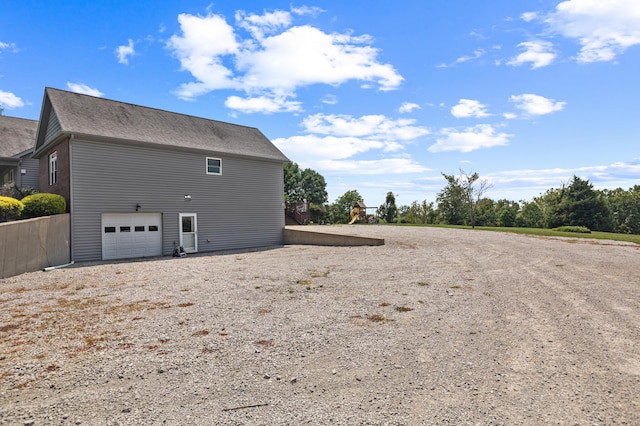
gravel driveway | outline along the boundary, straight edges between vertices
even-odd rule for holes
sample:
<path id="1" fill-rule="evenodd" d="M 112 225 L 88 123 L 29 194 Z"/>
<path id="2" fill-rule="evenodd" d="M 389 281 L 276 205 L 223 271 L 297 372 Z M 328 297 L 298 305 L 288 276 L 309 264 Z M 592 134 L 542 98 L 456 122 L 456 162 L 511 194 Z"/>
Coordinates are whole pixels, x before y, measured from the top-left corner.
<path id="1" fill-rule="evenodd" d="M 88 263 L 44 273 L 38 272 L 0 280 L 0 424 L 22 425 L 63 424 L 273 425 L 560 424 L 640 424 L 640 246 L 606 241 L 544 238 L 471 230 L 366 225 L 316 228 L 325 231 L 386 238 L 384 247 L 332 247 L 294 246 L 122 263 Z"/>

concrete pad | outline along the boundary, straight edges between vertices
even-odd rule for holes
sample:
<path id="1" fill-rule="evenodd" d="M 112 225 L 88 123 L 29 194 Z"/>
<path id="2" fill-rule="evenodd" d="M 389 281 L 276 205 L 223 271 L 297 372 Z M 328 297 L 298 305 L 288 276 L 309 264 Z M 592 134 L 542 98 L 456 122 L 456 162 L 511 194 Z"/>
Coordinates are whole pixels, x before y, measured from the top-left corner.
<path id="1" fill-rule="evenodd" d="M 384 245 L 384 239 L 380 238 L 373 238 L 350 235 L 344 235 L 332 233 L 325 233 L 312 230 L 305 230 L 284 228 L 284 245 L 306 245 L 329 246 L 377 246 Z"/>

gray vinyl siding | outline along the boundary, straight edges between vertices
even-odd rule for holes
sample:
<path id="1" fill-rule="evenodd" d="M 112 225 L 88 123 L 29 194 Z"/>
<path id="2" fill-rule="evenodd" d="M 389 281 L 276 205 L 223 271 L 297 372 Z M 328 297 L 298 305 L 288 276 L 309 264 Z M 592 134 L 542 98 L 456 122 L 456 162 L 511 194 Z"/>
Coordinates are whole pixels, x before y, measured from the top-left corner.
<path id="1" fill-rule="evenodd" d="M 53 139 L 60 134 L 61 130 L 61 126 L 58 118 L 53 109 L 52 108 L 49 115 L 49 119 L 47 124 L 45 137 L 44 144 L 49 143 Z"/>
<path id="2" fill-rule="evenodd" d="M 162 214 L 163 254 L 170 255 L 179 240 L 178 213 L 197 213 L 198 252 L 278 245 L 283 243 L 284 216 L 283 211 L 283 180 L 282 163 L 224 156 L 214 153 L 202 154 L 136 146 L 77 140 L 71 142 L 70 150 L 71 164 L 71 194 L 72 252 L 74 261 L 101 260 L 101 213 L 135 213 L 136 204 L 141 205 L 140 212 Z M 221 158 L 223 175 L 206 175 L 206 156 Z M 184 201 L 187 194 L 191 196 L 191 201 Z"/>
<path id="3" fill-rule="evenodd" d="M 29 156 L 22 159 L 21 163 L 17 171 L 18 173 L 17 175 L 19 180 L 18 185 L 23 188 L 27 187 L 32 188 L 39 190 L 39 160 L 32 158 Z M 25 175 L 21 174 L 21 169 L 27 170 Z"/>

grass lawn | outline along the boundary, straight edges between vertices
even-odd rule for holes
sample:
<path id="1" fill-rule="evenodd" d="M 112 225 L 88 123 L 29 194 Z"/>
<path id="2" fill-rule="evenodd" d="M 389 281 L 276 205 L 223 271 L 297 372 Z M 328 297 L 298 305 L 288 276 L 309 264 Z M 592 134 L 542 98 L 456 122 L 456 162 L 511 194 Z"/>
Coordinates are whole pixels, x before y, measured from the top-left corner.
<path id="1" fill-rule="evenodd" d="M 476 226 L 476 230 L 504 232 L 543 236 L 579 238 L 583 238 L 620 241 L 635 243 L 640 245 L 640 235 L 612 233 L 593 231 L 589 233 L 563 232 L 555 231 L 550 229 L 530 228 L 504 227 L 494 227 Z M 473 229 L 469 226 L 447 225 L 397 224 L 401 226 L 424 226 L 450 228 L 467 229 Z"/>

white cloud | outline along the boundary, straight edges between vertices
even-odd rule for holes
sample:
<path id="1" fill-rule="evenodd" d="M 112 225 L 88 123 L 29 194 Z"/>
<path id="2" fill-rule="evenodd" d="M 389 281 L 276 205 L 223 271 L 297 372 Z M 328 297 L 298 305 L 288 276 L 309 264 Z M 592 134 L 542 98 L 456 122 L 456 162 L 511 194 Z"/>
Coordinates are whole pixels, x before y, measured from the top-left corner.
<path id="1" fill-rule="evenodd" d="M 530 115 L 546 115 L 563 109 L 567 102 L 556 102 L 555 100 L 546 98 L 545 97 L 533 94 L 522 94 L 520 95 L 513 95 L 508 99 L 515 104 L 516 108 L 521 110 Z"/>
<path id="2" fill-rule="evenodd" d="M 431 170 L 408 158 L 388 158 L 386 159 L 351 161 L 342 161 L 328 160 L 320 161 L 314 164 L 317 168 L 329 173 L 334 172 L 340 172 L 341 174 L 366 175 L 373 175 L 378 176 L 383 175 L 398 174 L 422 173 Z"/>
<path id="3" fill-rule="evenodd" d="M 509 138 L 513 136 L 505 133 L 497 133 L 493 126 L 486 124 L 480 124 L 473 127 L 469 127 L 462 131 L 450 128 L 445 128 L 441 130 L 443 137 L 438 139 L 436 143 L 427 149 L 431 152 L 440 152 L 451 151 L 470 152 L 478 149 L 499 146 L 503 146 L 508 144 Z"/>
<path id="4" fill-rule="evenodd" d="M 332 136 L 302 135 L 285 138 L 277 138 L 272 141 L 278 148 L 284 152 L 291 158 L 296 158 L 296 162 L 302 162 L 306 163 L 331 160 L 341 160 L 350 158 L 358 154 L 370 151 L 371 150 L 384 148 L 384 143 L 380 141 L 374 141 L 356 137 L 340 137 Z"/>
<path id="5" fill-rule="evenodd" d="M 239 26 L 249 31 L 254 38 L 260 40 L 264 38 L 265 34 L 270 34 L 274 33 L 281 28 L 287 28 L 291 23 L 291 16 L 289 12 L 279 10 L 274 12 L 263 14 L 265 15 L 248 14 L 244 11 L 237 11 L 235 18 Z"/>
<path id="6" fill-rule="evenodd" d="M 463 63 L 477 59 L 478 59 L 483 56 L 486 52 L 484 49 L 476 49 L 473 54 L 474 55 L 468 55 L 457 58 L 453 63 L 448 64 L 444 63 L 435 66 L 438 68 L 447 68 L 455 66 L 456 64 Z M 470 35 L 474 35 L 473 33 Z"/>
<path id="7" fill-rule="evenodd" d="M 0 104 L 3 108 L 12 109 L 19 108 L 25 106 L 25 104 L 20 97 L 18 97 L 14 94 L 10 92 L 7 92 L 0 90 Z"/>
<path id="8" fill-rule="evenodd" d="M 459 118 L 478 117 L 476 118 L 486 117 L 490 115 L 490 114 L 486 112 L 486 106 L 482 104 L 476 100 L 464 99 L 460 99 L 458 104 L 451 108 L 451 113 L 454 117 Z"/>
<path id="9" fill-rule="evenodd" d="M 568 183 L 574 175 L 579 176 L 590 181 L 596 189 L 613 189 L 620 187 L 627 189 L 631 186 L 630 182 L 640 179 L 640 158 L 631 161 L 614 163 L 605 165 L 588 166 L 569 168 L 537 169 L 511 170 L 493 173 L 488 176 L 497 188 L 502 188 L 502 192 L 514 192 L 506 196 L 528 199 L 541 194 L 549 188 L 559 188 L 564 183 Z M 522 196 L 525 191 L 527 196 Z"/>
<path id="10" fill-rule="evenodd" d="M 316 6 L 311 7 L 302 5 L 304 6 L 298 7 L 291 7 L 291 12 L 297 15 L 310 15 L 314 17 L 323 12 L 325 11 L 319 7 L 314 7 Z"/>
<path id="11" fill-rule="evenodd" d="M 363 174 L 378 175 L 387 173 L 400 174 L 423 172 L 429 170 L 407 157 L 385 158 L 369 160 L 350 160 L 357 155 L 378 150 L 384 150 L 385 142 L 355 137 L 346 137 L 307 135 L 285 138 L 277 138 L 272 141 L 279 149 L 303 167 L 309 167 L 322 173 L 340 172 L 344 174 L 362 175 Z"/>
<path id="12" fill-rule="evenodd" d="M 181 63 L 182 69 L 190 72 L 197 81 L 183 84 L 176 94 L 182 99 L 189 100 L 212 90 L 234 88 L 240 88 L 239 82 L 233 81 L 232 71 L 225 67 L 222 62 L 223 56 L 238 54 L 239 46 L 236 40 L 233 28 L 227 24 L 223 16 L 210 14 L 205 17 L 195 16 L 187 14 L 180 14 L 178 18 L 182 32 L 182 36 L 173 35 L 167 43 L 167 47 L 177 56 Z"/>
<path id="13" fill-rule="evenodd" d="M 358 37 L 342 34 L 327 34 L 316 28 L 309 26 L 292 27 L 284 32 L 265 39 L 258 50 L 242 52 L 238 57 L 238 69 L 246 71 L 243 80 L 244 86 L 249 89 L 258 88 L 272 89 L 277 88 L 292 89 L 313 84 L 327 84 L 336 86 L 350 80 L 359 80 L 363 82 L 377 82 L 381 91 L 394 89 L 402 82 L 402 77 L 396 73 L 391 65 L 377 63 L 376 58 L 379 51 L 369 46 L 370 40 L 367 36 Z"/>
<path id="14" fill-rule="evenodd" d="M 456 63 L 462 63 L 477 59 L 481 57 L 486 53 L 485 50 L 481 49 L 476 49 L 473 55 L 463 56 L 455 60 Z"/>
<path id="15" fill-rule="evenodd" d="M 357 118 L 347 115 L 335 115 L 315 114 L 305 118 L 302 123 L 306 131 L 310 133 L 343 137 L 360 137 L 372 140 L 399 141 L 408 141 L 416 139 L 429 133 L 428 129 L 420 126 L 414 126 L 415 120 L 411 119 L 405 119 L 393 120 L 381 115 L 368 115 Z"/>
<path id="16" fill-rule="evenodd" d="M 336 95 L 330 94 L 326 94 L 321 100 L 322 103 L 330 105 L 334 105 L 338 103 L 338 100 Z"/>
<path id="17" fill-rule="evenodd" d="M 261 15 L 247 14 L 241 11 L 236 14 L 238 27 L 248 30 L 249 36 L 244 39 L 237 34 L 235 28 L 228 24 L 223 16 L 212 14 L 202 17 L 182 13 L 178 19 L 182 33 L 170 37 L 167 46 L 180 61 L 183 70 L 189 71 L 196 80 L 182 85 L 176 93 L 183 99 L 191 99 L 208 92 L 220 89 L 232 89 L 245 91 L 250 98 L 264 97 L 273 99 L 285 95 L 294 95 L 297 88 L 317 84 L 338 85 L 353 80 L 360 81 L 363 86 L 374 86 L 383 91 L 396 89 L 403 79 L 391 65 L 378 62 L 379 49 L 371 47 L 372 39 L 369 35 L 355 36 L 351 34 L 327 33 L 308 25 L 292 26 L 290 12 L 275 11 Z M 312 9 L 297 10 L 297 14 L 311 13 Z M 230 104 L 237 104 L 236 98 Z"/>
<path id="18" fill-rule="evenodd" d="M 7 43 L 0 41 L 0 51 L 5 50 L 10 50 L 15 51 L 16 49 L 16 47 L 14 43 Z"/>
<path id="19" fill-rule="evenodd" d="M 92 88 L 85 84 L 79 83 L 75 83 L 67 82 L 67 86 L 70 91 L 77 93 L 84 94 L 97 97 L 102 97 L 104 94 L 97 89 L 96 88 Z"/>
<path id="20" fill-rule="evenodd" d="M 406 119 L 394 120 L 381 115 L 371 115 L 356 117 L 345 115 L 333 115 L 315 114 L 305 118 L 302 124 L 307 134 L 272 140 L 274 144 L 288 156 L 304 167 L 310 167 L 321 172 L 334 172 L 339 171 L 349 174 L 367 174 L 376 175 L 387 173 L 418 173 L 428 170 L 404 153 L 404 144 L 429 133 L 427 129 L 413 125 L 415 120 Z M 366 153 L 368 157 L 366 160 L 353 158 Z"/>
<path id="21" fill-rule="evenodd" d="M 124 45 L 118 46 L 115 52 L 118 58 L 118 62 L 122 64 L 128 64 L 129 57 L 134 55 L 135 53 L 134 47 L 134 43 L 132 39 L 128 39 L 128 45 Z"/>
<path id="22" fill-rule="evenodd" d="M 413 103 L 407 102 L 403 102 L 399 108 L 398 111 L 400 113 L 409 113 L 417 109 L 420 109 L 420 105 Z"/>
<path id="23" fill-rule="evenodd" d="M 554 12 L 549 15 L 546 20 L 552 30 L 568 38 L 576 40 L 582 47 L 576 60 L 584 63 L 613 60 L 629 47 L 640 44 L 640 2 L 636 0 L 567 0 L 559 3 Z"/>
<path id="24" fill-rule="evenodd" d="M 532 63 L 531 68 L 535 69 L 550 65 L 558 55 L 553 50 L 553 44 L 550 42 L 539 40 L 534 41 L 530 41 L 519 43 L 518 47 L 522 48 L 524 51 L 507 62 L 508 65 L 519 66 L 528 63 Z"/>
<path id="25" fill-rule="evenodd" d="M 243 98 L 236 96 L 230 96 L 225 102 L 225 107 L 245 113 L 251 113 L 260 112 L 264 113 L 287 112 L 296 112 L 301 111 L 301 102 L 289 101 L 284 97 L 275 97 L 261 96 L 249 98 Z"/>
<path id="26" fill-rule="evenodd" d="M 535 12 L 526 12 L 521 15 L 521 19 L 527 22 L 533 21 L 534 20 L 538 18 L 538 14 Z"/>

